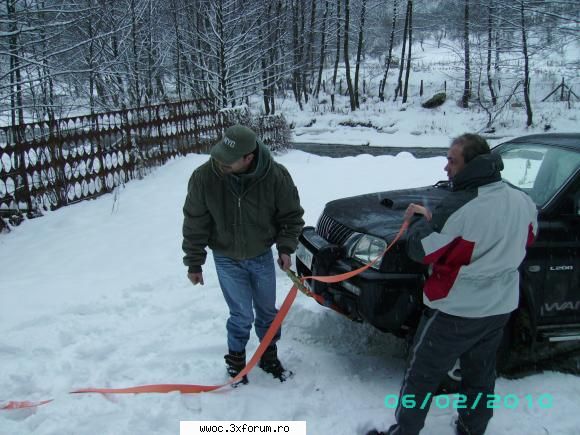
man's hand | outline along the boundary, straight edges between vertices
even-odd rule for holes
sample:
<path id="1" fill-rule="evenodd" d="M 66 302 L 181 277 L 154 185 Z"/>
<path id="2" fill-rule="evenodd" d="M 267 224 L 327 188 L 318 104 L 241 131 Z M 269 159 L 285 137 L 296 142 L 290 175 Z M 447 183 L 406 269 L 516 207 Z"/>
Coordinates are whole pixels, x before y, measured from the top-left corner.
<path id="1" fill-rule="evenodd" d="M 291 257 L 288 254 L 280 253 L 277 262 L 280 268 L 284 271 L 285 271 L 289 270 L 292 265 Z"/>
<path id="2" fill-rule="evenodd" d="M 411 203 L 406 210 L 404 216 L 404 221 L 408 221 L 412 218 L 414 214 L 419 214 L 424 216 L 427 221 L 431 220 L 432 216 L 431 212 L 425 207 L 417 204 Z"/>
<path id="3" fill-rule="evenodd" d="M 199 284 L 204 285 L 203 274 L 202 272 L 197 272 L 199 273 L 188 273 L 187 276 L 193 285 L 195 285 Z"/>

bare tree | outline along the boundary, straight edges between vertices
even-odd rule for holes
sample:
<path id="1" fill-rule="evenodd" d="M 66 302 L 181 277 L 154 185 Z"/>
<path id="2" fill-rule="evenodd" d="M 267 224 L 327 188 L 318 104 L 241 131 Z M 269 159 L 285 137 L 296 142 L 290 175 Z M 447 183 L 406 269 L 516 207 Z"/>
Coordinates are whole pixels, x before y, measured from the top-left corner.
<path id="1" fill-rule="evenodd" d="M 292 83 L 292 87 L 295 98 L 301 110 L 303 109 L 301 95 L 301 76 L 299 70 L 302 60 L 302 49 L 299 39 L 299 13 L 298 8 L 301 3 L 302 2 L 294 0 L 292 4 L 293 17 L 292 22 L 292 48 L 293 56 Z"/>
<path id="2" fill-rule="evenodd" d="M 22 71 L 20 58 L 19 39 L 20 33 L 18 27 L 18 21 L 16 9 L 17 0 L 6 0 L 6 20 L 8 24 L 8 33 L 7 31 L 10 61 L 9 66 L 9 75 L 10 79 L 9 83 L 10 107 L 11 123 L 13 127 L 24 123 L 22 80 Z"/>
<path id="3" fill-rule="evenodd" d="M 335 109 L 335 102 L 336 84 L 338 67 L 340 58 L 340 54 L 341 28 L 341 4 L 342 0 L 337 0 L 336 29 L 336 48 L 334 68 L 332 83 L 331 98 L 331 110 L 334 111 Z"/>
<path id="4" fill-rule="evenodd" d="M 377 95 L 384 101 L 387 77 L 393 67 L 393 48 L 401 41 L 400 63 L 394 98 L 400 96 L 407 102 L 412 61 L 413 39 L 422 42 L 430 33 L 464 43 L 457 55 L 461 59 L 462 105 L 468 107 L 473 91 L 472 77 L 479 77 L 477 93 L 480 104 L 504 106 L 507 96 L 526 104 L 527 125 L 533 124 L 531 77 L 532 60 L 548 50 L 560 49 L 579 40 L 580 13 L 575 0 L 457 0 L 453 2 L 420 2 L 408 0 L 403 26 L 400 0 L 289 0 L 168 0 L 4 0 L 0 9 L 0 103 L 7 123 L 17 126 L 30 120 L 55 119 L 69 112 L 111 110 L 163 101 L 205 96 L 213 98 L 217 106 L 235 105 L 253 96 L 263 97 L 265 113 L 275 113 L 276 93 L 291 89 L 300 108 L 312 95 L 319 96 L 323 83 L 325 62 L 331 57 L 333 62 L 332 83 L 328 88 L 334 110 L 339 77 L 338 69 L 343 56 L 351 111 L 360 106 L 361 67 L 366 55 L 386 54 Z M 357 43 L 356 60 L 349 57 L 350 46 Z M 356 61 L 353 78 L 349 64 Z"/>
<path id="5" fill-rule="evenodd" d="M 282 1 L 278 1 L 275 5 L 269 2 L 265 5 L 266 11 L 264 18 L 267 24 L 264 26 L 258 25 L 261 40 L 263 45 L 261 62 L 262 64 L 263 92 L 264 106 L 266 115 L 275 114 L 275 87 L 278 80 L 279 53 L 275 42 L 281 37 L 281 21 L 283 20 L 282 13 Z M 276 5 L 276 10 L 273 9 Z"/>
<path id="6" fill-rule="evenodd" d="M 350 102 L 350 106 L 352 111 L 356 111 L 356 100 L 352 81 L 351 77 L 349 55 L 349 32 L 350 10 L 350 0 L 345 0 L 345 13 L 344 36 L 344 60 L 346 72 L 346 78 Z"/>
<path id="7" fill-rule="evenodd" d="M 303 92 L 305 103 L 308 103 L 308 98 L 309 94 L 308 90 L 307 75 L 306 71 L 308 63 L 307 62 L 307 58 L 308 54 L 305 39 L 306 12 L 304 3 L 302 3 L 300 10 L 300 22 L 299 43 L 301 56 L 300 57 L 300 64 L 295 66 L 300 70 L 300 79 L 301 87 L 300 91 Z"/>
<path id="8" fill-rule="evenodd" d="M 395 29 L 397 21 L 397 14 L 398 0 L 393 0 L 393 12 L 391 28 L 390 36 L 388 46 L 388 52 L 385 58 L 385 70 L 383 78 L 379 86 L 379 97 L 381 101 L 384 101 L 384 91 L 386 83 L 387 77 L 392 61 L 392 54 L 394 43 Z"/>
<path id="9" fill-rule="evenodd" d="M 363 49 L 364 32 L 365 24 L 365 20 L 366 6 L 367 0 L 362 0 L 362 4 L 360 16 L 360 20 L 358 38 L 357 51 L 355 71 L 354 88 L 354 92 L 355 104 L 357 108 L 360 108 L 359 91 L 359 76 L 361 57 Z"/>
<path id="10" fill-rule="evenodd" d="M 311 0 L 310 11 L 310 24 L 308 34 L 309 34 L 306 51 L 307 53 L 307 64 L 303 70 L 305 74 L 304 84 L 305 86 L 305 99 L 312 91 L 312 86 L 314 66 L 314 58 L 313 54 L 314 48 L 314 41 L 316 18 L 316 0 Z"/>
<path id="11" fill-rule="evenodd" d="M 404 67 L 406 45 L 409 26 L 409 2 L 407 2 L 403 35 L 403 39 L 400 62 L 398 79 L 397 80 L 397 84 L 394 95 L 394 101 L 396 101 L 397 97 L 401 94 L 402 90 L 402 78 Z"/>
<path id="12" fill-rule="evenodd" d="M 183 69 L 182 64 L 183 53 L 182 46 L 182 35 L 180 21 L 181 11 L 177 0 L 171 0 L 171 4 L 173 27 L 175 34 L 175 50 L 174 54 L 175 64 L 175 85 L 177 96 L 179 101 L 182 101 L 182 94 L 183 82 L 182 73 Z"/>
<path id="13" fill-rule="evenodd" d="M 469 37 L 470 39 L 469 24 L 469 8 L 470 0 L 464 0 L 464 35 L 463 39 L 464 49 L 464 57 L 465 66 L 464 75 L 464 89 L 462 97 L 462 107 L 467 108 L 469 104 L 469 99 L 471 95 L 471 81 L 470 58 L 470 44 Z"/>
<path id="14" fill-rule="evenodd" d="M 533 115 L 529 93 L 530 91 L 529 86 L 530 82 L 529 71 L 529 58 L 527 40 L 527 31 L 525 15 L 525 5 L 523 0 L 519 0 L 520 9 L 521 27 L 522 47 L 522 51 L 524 58 L 524 71 L 523 88 L 527 119 L 526 124 L 529 128 L 533 123 Z"/>
<path id="15" fill-rule="evenodd" d="M 263 76 L 261 67 L 266 45 L 260 39 L 260 33 L 267 34 L 273 17 L 266 18 L 267 9 L 262 2 L 241 2 L 237 0 L 206 0 L 197 4 L 200 27 L 193 30 L 198 41 L 194 46 L 189 46 L 188 50 L 197 54 L 189 57 L 195 62 L 191 67 L 193 76 L 190 80 L 201 86 L 204 79 L 208 94 L 215 96 L 221 107 L 226 107 L 242 100 L 259 89 L 264 89 L 260 86 Z M 205 76 L 196 77 L 197 71 L 205 71 Z M 277 41 L 269 41 L 271 45 Z"/>
<path id="16" fill-rule="evenodd" d="M 412 43 L 413 41 L 412 37 L 413 27 L 413 0 L 408 0 L 407 6 L 408 20 L 408 35 L 409 43 L 408 50 L 406 71 L 405 82 L 402 101 L 403 104 L 407 102 L 407 94 L 408 90 L 409 78 L 411 67 Z"/>
<path id="17" fill-rule="evenodd" d="M 488 88 L 490 93 L 493 105 L 497 104 L 497 98 L 493 86 L 491 75 L 492 54 L 493 32 L 494 0 L 488 0 L 488 32 L 487 43 L 488 41 L 487 50 L 487 61 L 486 65 L 487 79 Z"/>
<path id="18" fill-rule="evenodd" d="M 325 0 L 325 5 L 322 23 L 321 33 L 320 52 L 318 75 L 315 90 L 315 96 L 318 98 L 320 90 L 323 68 L 324 68 L 325 53 L 326 45 L 326 27 L 329 5 L 329 0 Z"/>

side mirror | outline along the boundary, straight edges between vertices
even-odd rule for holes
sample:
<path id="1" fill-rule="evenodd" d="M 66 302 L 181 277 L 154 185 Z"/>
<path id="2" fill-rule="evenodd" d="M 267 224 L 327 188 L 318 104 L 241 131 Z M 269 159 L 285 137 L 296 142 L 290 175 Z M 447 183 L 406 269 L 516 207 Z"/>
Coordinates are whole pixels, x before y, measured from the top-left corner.
<path id="1" fill-rule="evenodd" d="M 576 217 L 580 217 L 580 191 L 579 191 L 575 194 L 574 199 L 574 214 Z"/>

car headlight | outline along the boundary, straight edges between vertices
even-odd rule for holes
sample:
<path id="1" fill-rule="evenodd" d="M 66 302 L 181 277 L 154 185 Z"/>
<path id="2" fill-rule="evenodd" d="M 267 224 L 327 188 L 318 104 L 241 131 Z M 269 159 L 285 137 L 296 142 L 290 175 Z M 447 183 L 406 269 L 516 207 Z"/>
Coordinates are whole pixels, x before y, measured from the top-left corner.
<path id="1" fill-rule="evenodd" d="M 369 263 L 382 254 L 386 248 L 387 244 L 384 240 L 370 235 L 363 235 L 358 241 L 354 247 L 352 253 L 352 257 L 366 264 Z M 379 270 L 381 262 L 379 259 L 372 267 L 375 269 Z"/>

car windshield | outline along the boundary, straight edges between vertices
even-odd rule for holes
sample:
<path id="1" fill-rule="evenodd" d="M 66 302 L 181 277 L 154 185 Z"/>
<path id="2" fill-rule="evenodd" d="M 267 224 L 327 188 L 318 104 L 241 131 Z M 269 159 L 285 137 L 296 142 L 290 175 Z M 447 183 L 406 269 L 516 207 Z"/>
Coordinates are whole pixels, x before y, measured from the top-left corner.
<path id="1" fill-rule="evenodd" d="M 513 144 L 499 150 L 504 163 L 502 174 L 503 179 L 526 192 L 538 206 L 544 206 L 553 196 L 573 175 L 580 167 L 580 153 L 569 150 L 544 145 L 528 144 Z"/>

